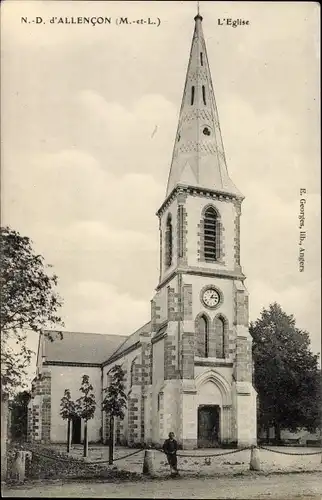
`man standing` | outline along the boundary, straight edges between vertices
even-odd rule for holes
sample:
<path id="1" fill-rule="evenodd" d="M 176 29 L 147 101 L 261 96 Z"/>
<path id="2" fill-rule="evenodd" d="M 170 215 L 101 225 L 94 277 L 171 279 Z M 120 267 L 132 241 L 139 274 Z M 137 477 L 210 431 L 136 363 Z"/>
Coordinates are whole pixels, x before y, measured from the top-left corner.
<path id="1" fill-rule="evenodd" d="M 163 447 L 163 452 L 167 455 L 167 459 L 170 467 L 171 475 L 171 476 L 178 475 L 177 464 L 177 455 L 176 455 L 178 447 L 177 442 L 174 438 L 174 433 L 170 431 L 169 435 L 169 439 L 165 440 Z"/>

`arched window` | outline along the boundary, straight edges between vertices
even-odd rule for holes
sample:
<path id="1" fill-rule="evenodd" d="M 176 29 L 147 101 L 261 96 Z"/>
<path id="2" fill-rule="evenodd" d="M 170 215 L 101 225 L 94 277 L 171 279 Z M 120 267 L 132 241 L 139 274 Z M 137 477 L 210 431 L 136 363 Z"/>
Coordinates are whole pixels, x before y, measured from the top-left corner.
<path id="1" fill-rule="evenodd" d="M 215 326 L 216 348 L 216 357 L 221 359 L 225 358 L 225 322 L 223 318 L 219 317 L 218 316 L 215 320 Z"/>
<path id="2" fill-rule="evenodd" d="M 213 207 L 209 207 L 206 211 L 204 217 L 204 257 L 206 261 L 215 261 L 219 259 L 219 227 L 218 216 L 216 211 Z"/>
<path id="3" fill-rule="evenodd" d="M 173 244 L 172 239 L 172 221 L 171 214 L 169 214 L 167 218 L 166 226 L 165 239 L 166 250 L 165 253 L 165 263 L 167 267 L 170 267 L 172 263 Z"/>
<path id="4" fill-rule="evenodd" d="M 202 315 L 197 318 L 196 323 L 196 355 L 202 357 L 208 357 L 209 345 L 209 325 L 207 317 Z"/>

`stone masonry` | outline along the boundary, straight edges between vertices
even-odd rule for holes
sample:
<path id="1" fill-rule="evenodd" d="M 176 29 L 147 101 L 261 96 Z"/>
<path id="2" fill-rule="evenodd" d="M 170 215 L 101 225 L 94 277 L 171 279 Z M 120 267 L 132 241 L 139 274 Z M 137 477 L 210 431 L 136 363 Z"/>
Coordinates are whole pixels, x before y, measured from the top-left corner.
<path id="1" fill-rule="evenodd" d="M 41 441 L 42 443 L 46 443 L 50 442 L 51 414 L 51 374 L 49 371 L 45 371 L 33 380 L 32 384 L 31 399 L 28 405 L 28 413 L 27 436 L 28 440 L 32 442 L 35 441 Z"/>

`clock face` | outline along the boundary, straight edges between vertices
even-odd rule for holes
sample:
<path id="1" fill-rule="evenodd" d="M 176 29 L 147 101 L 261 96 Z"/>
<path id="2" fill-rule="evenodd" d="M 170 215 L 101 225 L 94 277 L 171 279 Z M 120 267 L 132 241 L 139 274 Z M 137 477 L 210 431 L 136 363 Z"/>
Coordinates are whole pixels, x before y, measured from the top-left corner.
<path id="1" fill-rule="evenodd" d="M 207 288 L 203 293 L 202 297 L 203 301 L 206 306 L 211 308 L 215 307 L 219 304 L 220 300 L 220 296 L 217 290 L 213 288 Z"/>

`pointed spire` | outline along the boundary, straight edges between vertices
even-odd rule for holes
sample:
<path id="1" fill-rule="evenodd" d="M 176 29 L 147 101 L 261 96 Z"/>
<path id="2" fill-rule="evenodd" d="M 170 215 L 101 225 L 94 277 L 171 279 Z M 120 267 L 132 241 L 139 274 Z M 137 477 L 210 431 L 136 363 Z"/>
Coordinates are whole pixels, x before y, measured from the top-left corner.
<path id="1" fill-rule="evenodd" d="M 242 196 L 229 177 L 227 168 L 216 103 L 212 83 L 202 26 L 202 18 L 200 14 L 198 1 L 197 14 L 194 19 L 195 25 L 189 61 L 179 119 L 167 189 L 167 197 L 177 184 L 181 184 L 210 189 L 220 192 L 229 193 L 241 197 Z"/>

